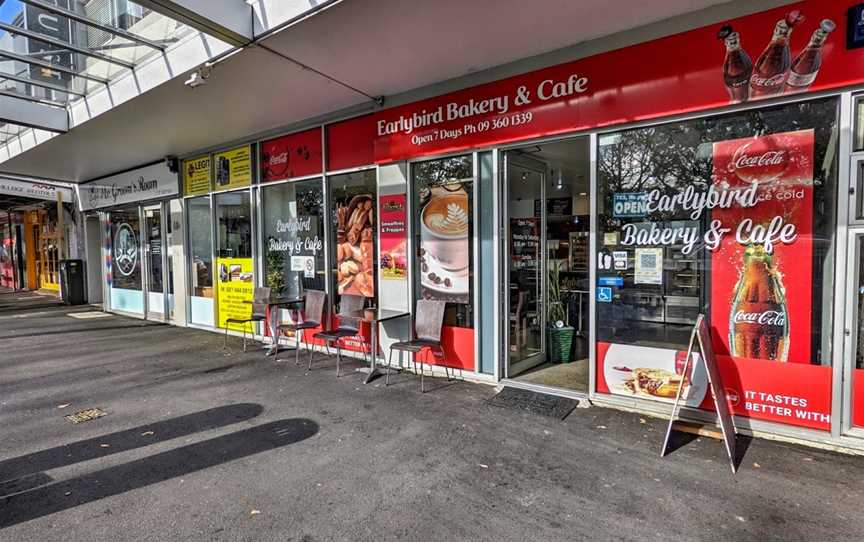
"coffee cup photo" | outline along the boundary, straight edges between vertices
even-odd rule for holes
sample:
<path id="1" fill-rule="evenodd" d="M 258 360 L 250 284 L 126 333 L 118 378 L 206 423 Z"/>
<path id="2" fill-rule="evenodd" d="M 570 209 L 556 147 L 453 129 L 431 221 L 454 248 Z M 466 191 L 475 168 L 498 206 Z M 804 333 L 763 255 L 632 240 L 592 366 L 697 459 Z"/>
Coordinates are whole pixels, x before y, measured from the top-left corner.
<path id="1" fill-rule="evenodd" d="M 421 245 L 426 253 L 437 260 L 444 269 L 451 271 L 458 271 L 466 268 L 470 262 L 469 233 L 469 222 L 468 195 L 462 191 L 444 194 L 436 194 L 432 196 L 423 209 L 421 215 Z"/>

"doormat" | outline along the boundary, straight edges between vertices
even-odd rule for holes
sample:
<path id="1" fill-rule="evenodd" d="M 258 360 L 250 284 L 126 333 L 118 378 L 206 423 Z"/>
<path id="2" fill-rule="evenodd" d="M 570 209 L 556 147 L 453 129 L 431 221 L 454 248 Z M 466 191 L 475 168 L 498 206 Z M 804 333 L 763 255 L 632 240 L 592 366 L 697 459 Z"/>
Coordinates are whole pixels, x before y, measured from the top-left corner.
<path id="1" fill-rule="evenodd" d="M 88 311 L 86 312 L 67 313 L 66 315 L 73 318 L 80 319 L 91 319 L 109 317 L 113 315 L 104 312 L 94 311 Z"/>
<path id="2" fill-rule="evenodd" d="M 98 408 L 93 408 L 85 410 L 76 413 L 64 416 L 66 419 L 74 424 L 78 424 L 105 416 L 108 413 L 103 410 Z"/>
<path id="3" fill-rule="evenodd" d="M 579 404 L 579 400 L 540 393 L 518 388 L 506 387 L 487 401 L 490 405 L 514 409 L 564 420 Z"/>

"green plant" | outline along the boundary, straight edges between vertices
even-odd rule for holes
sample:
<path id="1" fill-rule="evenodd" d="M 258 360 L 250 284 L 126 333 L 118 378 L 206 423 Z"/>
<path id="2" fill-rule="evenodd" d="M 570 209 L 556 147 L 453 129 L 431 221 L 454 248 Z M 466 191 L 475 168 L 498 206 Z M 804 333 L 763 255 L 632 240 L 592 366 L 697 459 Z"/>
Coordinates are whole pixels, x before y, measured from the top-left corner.
<path id="1" fill-rule="evenodd" d="M 554 327 L 558 321 L 566 323 L 566 313 L 561 292 L 560 275 L 561 263 L 556 261 L 550 266 L 548 286 L 548 306 L 547 319 L 549 327 Z"/>
<path id="2" fill-rule="evenodd" d="M 266 273 L 265 278 L 267 286 L 271 288 L 271 293 L 277 295 L 283 294 L 285 289 L 284 268 L 284 257 L 279 251 L 268 251 L 266 259 Z"/>

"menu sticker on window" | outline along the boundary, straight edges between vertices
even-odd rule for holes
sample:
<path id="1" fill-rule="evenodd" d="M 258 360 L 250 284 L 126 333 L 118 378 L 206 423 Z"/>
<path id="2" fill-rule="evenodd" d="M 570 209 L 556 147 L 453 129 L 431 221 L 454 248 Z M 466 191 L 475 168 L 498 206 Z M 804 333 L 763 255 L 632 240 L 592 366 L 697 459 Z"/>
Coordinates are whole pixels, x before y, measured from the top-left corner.
<path id="1" fill-rule="evenodd" d="M 202 156 L 183 161 L 183 181 L 184 195 L 189 196 L 203 195 L 209 193 L 211 186 L 211 160 L 209 155 Z"/>
<path id="2" fill-rule="evenodd" d="M 634 284 L 653 284 L 658 285 L 662 284 L 663 260 L 663 248 L 637 248 L 635 251 L 635 269 Z"/>
<path id="3" fill-rule="evenodd" d="M 215 190 L 223 190 L 247 187 L 251 185 L 252 179 L 252 147 L 248 145 L 240 147 L 214 154 L 215 176 Z"/>

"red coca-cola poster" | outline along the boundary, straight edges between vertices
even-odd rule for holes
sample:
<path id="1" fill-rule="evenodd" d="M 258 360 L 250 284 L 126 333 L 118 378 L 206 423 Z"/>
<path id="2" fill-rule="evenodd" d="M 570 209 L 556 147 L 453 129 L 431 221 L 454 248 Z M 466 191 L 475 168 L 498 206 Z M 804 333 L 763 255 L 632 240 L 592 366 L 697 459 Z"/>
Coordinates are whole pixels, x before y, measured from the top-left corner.
<path id="1" fill-rule="evenodd" d="M 713 184 L 706 198 L 713 194 L 719 203 L 711 212 L 705 240 L 716 238 L 718 242 L 711 254 L 711 324 L 714 347 L 719 355 L 782 362 L 812 364 L 811 348 L 813 265 L 812 260 L 814 137 L 812 129 L 718 142 L 713 145 Z"/>
<path id="2" fill-rule="evenodd" d="M 261 144 L 261 182 L 267 182 L 318 174 L 322 172 L 322 140 L 320 127 L 266 141 Z"/>

